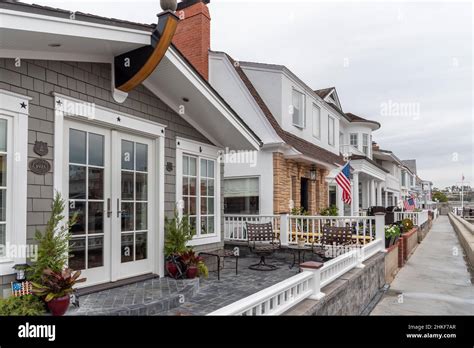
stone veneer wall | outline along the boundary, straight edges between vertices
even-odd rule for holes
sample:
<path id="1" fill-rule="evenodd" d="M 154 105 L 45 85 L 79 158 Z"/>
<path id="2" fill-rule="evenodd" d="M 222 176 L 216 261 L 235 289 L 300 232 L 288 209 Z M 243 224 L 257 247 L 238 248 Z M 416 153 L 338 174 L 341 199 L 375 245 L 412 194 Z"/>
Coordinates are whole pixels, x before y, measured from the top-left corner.
<path id="1" fill-rule="evenodd" d="M 301 186 L 301 178 L 311 178 L 309 177 L 312 166 L 309 164 L 288 159 L 285 159 L 282 153 L 276 152 L 273 155 L 274 196 L 274 214 L 287 213 L 290 211 L 289 204 L 290 200 L 293 199 L 295 208 L 301 207 L 300 196 Z M 316 168 L 317 172 L 317 177 L 316 181 L 309 180 L 309 211 L 311 215 L 315 215 L 328 206 L 329 202 L 329 187 L 325 179 L 328 174 L 328 170 L 321 168 Z"/>
<path id="2" fill-rule="evenodd" d="M 51 93 L 55 92 L 118 111 L 166 125 L 165 156 L 165 162 L 172 162 L 175 169 L 176 146 L 175 137 L 178 136 L 206 143 L 210 143 L 206 138 L 147 89 L 141 85 L 131 92 L 123 104 L 116 103 L 111 94 L 111 68 L 109 64 L 36 60 L 21 60 L 21 67 L 16 67 L 13 59 L 0 58 L 0 88 L 13 92 L 32 97 L 29 108 L 28 135 L 28 160 L 39 157 L 33 151 L 33 145 L 37 140 L 47 142 L 50 152 L 42 158 L 49 160 L 52 170 L 44 176 L 37 175 L 28 170 L 27 211 L 27 233 L 28 243 L 32 243 L 36 229 L 43 229 L 50 215 L 53 192 L 54 114 L 54 98 Z M 175 204 L 175 174 L 174 169 L 172 173 L 165 171 L 165 210 L 167 215 L 172 214 Z M 223 243 L 200 247 L 200 249 L 214 249 L 222 247 Z M 223 182 L 224 173 L 221 165 L 221 177 Z M 223 218 L 221 227 L 223 234 Z M 223 217 L 223 207 L 221 213 Z"/>
<path id="3" fill-rule="evenodd" d="M 288 311 L 284 315 L 308 316 L 325 315 L 360 315 L 366 308 L 377 293 L 385 284 L 385 253 L 378 253 L 364 262 L 365 268 L 355 268 L 347 272 L 320 290 L 326 295 L 319 301 L 308 299 L 303 301 Z"/>

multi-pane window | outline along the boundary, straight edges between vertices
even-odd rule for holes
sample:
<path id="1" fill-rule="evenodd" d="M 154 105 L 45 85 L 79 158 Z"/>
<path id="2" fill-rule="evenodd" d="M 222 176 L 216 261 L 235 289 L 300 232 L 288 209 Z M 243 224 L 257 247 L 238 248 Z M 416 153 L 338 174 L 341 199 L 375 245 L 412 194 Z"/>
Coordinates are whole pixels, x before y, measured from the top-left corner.
<path id="1" fill-rule="evenodd" d="M 191 224 L 194 228 L 196 227 L 197 209 L 197 158 L 192 156 L 184 155 L 183 158 L 183 166 L 182 189 L 182 198 L 184 202 L 183 214 L 188 216 Z"/>
<path id="2" fill-rule="evenodd" d="M 215 160 L 207 159 L 189 155 L 183 155 L 182 165 L 183 169 L 182 176 L 182 199 L 184 203 L 183 211 L 183 215 L 188 216 L 191 224 L 196 230 L 196 236 L 215 234 L 215 219 L 216 215 L 215 190 L 216 165 Z"/>
<path id="3" fill-rule="evenodd" d="M 147 259 L 148 257 L 147 253 L 148 231 L 148 145 L 122 139 L 121 144 L 121 263 Z"/>
<path id="4" fill-rule="evenodd" d="M 293 125 L 294 125 L 300 128 L 304 128 L 305 126 L 305 98 L 304 94 L 301 93 L 294 89 L 293 88 L 292 97 L 292 119 Z"/>
<path id="5" fill-rule="evenodd" d="M 333 117 L 329 116 L 328 117 L 328 144 L 334 146 L 335 144 L 335 120 Z"/>
<path id="6" fill-rule="evenodd" d="M 74 129 L 69 130 L 69 217 L 77 213 L 77 221 L 71 228 L 72 237 L 70 241 L 71 252 L 69 256 L 69 266 L 74 269 L 81 270 L 103 266 L 104 226 L 104 135 L 97 134 Z"/>
<path id="7" fill-rule="evenodd" d="M 7 138 L 7 130 L 8 124 L 6 119 L 0 119 L 0 245 L 5 246 L 6 244 L 7 218 L 7 172 L 8 168 L 7 161 L 8 157 Z M 5 249 L 3 246 L 0 250 L 0 257 L 5 256 Z"/>
<path id="8" fill-rule="evenodd" d="M 369 156 L 369 138 L 368 134 L 363 134 L 362 150 L 365 155 L 368 156 Z"/>
<path id="9" fill-rule="evenodd" d="M 200 223 L 201 227 L 200 232 L 201 235 L 208 234 L 214 234 L 215 207 L 215 181 L 214 160 L 202 159 L 200 161 L 200 198 L 201 202 L 200 211 Z"/>
<path id="10" fill-rule="evenodd" d="M 317 138 L 320 138 L 321 134 L 321 112 L 320 108 L 315 104 L 314 103 L 312 108 L 313 124 L 313 136 Z"/>
<path id="11" fill-rule="evenodd" d="M 356 148 L 358 148 L 358 134 L 356 133 L 351 133 L 350 136 L 350 145 Z"/>

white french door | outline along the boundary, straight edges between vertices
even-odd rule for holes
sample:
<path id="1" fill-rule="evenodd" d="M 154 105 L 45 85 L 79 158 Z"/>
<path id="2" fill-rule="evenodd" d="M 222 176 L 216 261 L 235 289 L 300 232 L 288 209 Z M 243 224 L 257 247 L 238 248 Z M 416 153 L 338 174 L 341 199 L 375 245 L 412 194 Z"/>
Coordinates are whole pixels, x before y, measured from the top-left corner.
<path id="1" fill-rule="evenodd" d="M 154 179 L 154 140 L 77 122 L 65 121 L 64 172 L 67 178 L 64 182 L 63 193 L 67 198 L 68 216 L 78 215 L 77 223 L 71 228 L 71 252 L 69 256 L 69 266 L 74 269 L 81 270 L 87 279 L 85 286 L 107 282 L 142 274 L 152 272 L 152 263 L 151 246 L 154 241 L 154 218 L 151 212 L 154 208 L 155 196 L 152 183 Z"/>
<path id="2" fill-rule="evenodd" d="M 114 280 L 151 272 L 152 268 L 151 246 L 154 239 L 154 227 L 153 218 L 154 202 L 153 185 L 149 185 L 154 181 L 154 150 L 153 141 L 145 138 L 113 131 L 112 142 L 114 147 L 112 165 L 114 169 L 112 181 L 112 201 L 115 206 L 115 213 L 113 217 L 112 236 L 113 254 L 113 268 L 112 272 Z"/>

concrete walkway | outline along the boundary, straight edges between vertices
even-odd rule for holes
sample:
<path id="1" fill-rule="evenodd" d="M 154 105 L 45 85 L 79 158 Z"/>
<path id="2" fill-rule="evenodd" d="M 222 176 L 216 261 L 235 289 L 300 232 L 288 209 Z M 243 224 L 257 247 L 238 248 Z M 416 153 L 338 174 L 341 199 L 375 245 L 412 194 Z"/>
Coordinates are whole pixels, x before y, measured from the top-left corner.
<path id="1" fill-rule="evenodd" d="M 373 310 L 371 315 L 474 315 L 474 289 L 461 246 L 447 216 L 440 216 L 433 224 L 431 230 L 423 241 L 418 246 L 406 264 L 399 272 L 385 295 Z"/>

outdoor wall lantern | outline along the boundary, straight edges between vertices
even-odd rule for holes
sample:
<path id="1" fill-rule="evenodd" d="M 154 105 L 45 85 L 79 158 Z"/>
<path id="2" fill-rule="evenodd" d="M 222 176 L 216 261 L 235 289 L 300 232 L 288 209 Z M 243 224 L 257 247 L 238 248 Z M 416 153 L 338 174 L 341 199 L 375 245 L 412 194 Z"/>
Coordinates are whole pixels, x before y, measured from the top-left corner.
<path id="1" fill-rule="evenodd" d="M 316 179 L 316 168 L 313 166 L 310 170 L 310 179 L 313 181 L 317 180 Z"/>
<path id="2" fill-rule="evenodd" d="M 26 279 L 26 275 L 25 271 L 28 266 L 28 264 L 17 264 L 13 266 L 14 271 L 15 269 L 16 275 L 16 281 L 25 281 Z"/>

